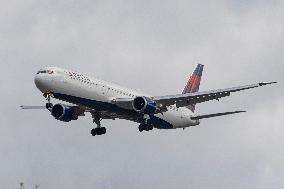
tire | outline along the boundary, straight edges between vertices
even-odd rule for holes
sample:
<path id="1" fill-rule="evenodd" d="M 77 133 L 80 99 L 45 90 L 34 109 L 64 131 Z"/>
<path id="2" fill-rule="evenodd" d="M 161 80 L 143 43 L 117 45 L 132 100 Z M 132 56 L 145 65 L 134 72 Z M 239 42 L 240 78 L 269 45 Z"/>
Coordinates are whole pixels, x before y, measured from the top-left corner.
<path id="1" fill-rule="evenodd" d="M 94 136 L 98 134 L 97 131 L 97 129 L 92 129 L 91 131 L 91 135 Z"/>
<path id="2" fill-rule="evenodd" d="M 46 109 L 49 109 L 53 107 L 53 104 L 51 103 L 46 103 Z"/>
<path id="3" fill-rule="evenodd" d="M 142 124 L 139 125 L 139 130 L 140 132 L 144 131 L 144 125 Z"/>
<path id="4" fill-rule="evenodd" d="M 100 130 L 100 134 L 102 135 L 106 133 L 106 128 L 105 127 L 101 127 Z"/>

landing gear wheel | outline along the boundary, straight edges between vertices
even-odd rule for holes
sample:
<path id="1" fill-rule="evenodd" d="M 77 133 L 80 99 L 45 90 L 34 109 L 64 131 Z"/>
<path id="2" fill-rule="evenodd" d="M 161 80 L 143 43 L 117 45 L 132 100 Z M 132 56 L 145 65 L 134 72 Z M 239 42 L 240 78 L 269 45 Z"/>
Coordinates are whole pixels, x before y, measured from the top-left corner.
<path id="1" fill-rule="evenodd" d="M 46 103 L 46 107 L 47 109 L 51 109 L 53 106 L 53 104 L 49 102 L 50 103 Z"/>
<path id="2" fill-rule="evenodd" d="M 139 130 L 140 132 L 145 131 L 149 131 L 153 129 L 153 126 L 152 125 L 144 124 L 140 124 L 139 126 Z"/>
<path id="3" fill-rule="evenodd" d="M 91 130 L 91 135 L 93 136 L 97 135 L 97 128 Z"/>
<path id="4" fill-rule="evenodd" d="M 101 127 L 99 130 L 101 135 L 105 134 L 106 132 L 106 128 L 105 127 Z"/>
<path id="5" fill-rule="evenodd" d="M 102 128 L 95 128 L 91 130 L 91 135 L 93 136 L 98 135 L 102 135 L 106 133 L 106 128 L 104 127 L 100 127 Z"/>
<path id="6" fill-rule="evenodd" d="M 151 125 L 147 125 L 147 127 L 148 131 L 153 130 L 153 126 Z"/>
<path id="7" fill-rule="evenodd" d="M 140 125 L 139 126 L 139 130 L 141 133 L 144 129 L 144 128 L 142 124 Z"/>

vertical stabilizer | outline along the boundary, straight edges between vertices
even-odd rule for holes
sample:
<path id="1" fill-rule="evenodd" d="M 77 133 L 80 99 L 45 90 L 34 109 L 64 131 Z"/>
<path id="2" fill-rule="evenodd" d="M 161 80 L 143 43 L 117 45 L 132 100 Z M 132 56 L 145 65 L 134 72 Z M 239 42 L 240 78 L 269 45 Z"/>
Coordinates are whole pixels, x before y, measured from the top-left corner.
<path id="1" fill-rule="evenodd" d="M 190 93 L 194 93 L 199 91 L 199 88 L 202 76 L 203 69 L 204 65 L 200 64 L 199 63 L 190 77 L 186 85 L 183 90 L 182 94 Z M 195 105 L 192 105 L 188 106 L 188 108 L 194 112 L 195 108 Z"/>

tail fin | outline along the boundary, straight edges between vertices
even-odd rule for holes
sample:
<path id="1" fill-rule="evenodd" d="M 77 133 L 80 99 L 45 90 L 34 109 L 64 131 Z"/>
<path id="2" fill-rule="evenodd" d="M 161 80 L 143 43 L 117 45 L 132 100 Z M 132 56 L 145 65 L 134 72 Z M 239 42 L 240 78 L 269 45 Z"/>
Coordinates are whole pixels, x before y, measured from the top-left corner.
<path id="1" fill-rule="evenodd" d="M 186 85 L 183 90 L 182 94 L 190 93 L 194 93 L 199 91 L 199 88 L 202 76 L 203 69 L 204 65 L 200 64 L 198 64 L 193 73 L 190 77 Z M 188 108 L 194 112 L 195 108 L 195 105 L 192 105 L 188 106 Z"/>
<path id="2" fill-rule="evenodd" d="M 203 69 L 204 65 L 198 64 L 193 73 L 190 77 L 190 79 L 188 81 L 186 86 L 185 86 L 183 91 L 182 94 L 198 92 L 199 90 L 199 88 L 201 80 Z"/>

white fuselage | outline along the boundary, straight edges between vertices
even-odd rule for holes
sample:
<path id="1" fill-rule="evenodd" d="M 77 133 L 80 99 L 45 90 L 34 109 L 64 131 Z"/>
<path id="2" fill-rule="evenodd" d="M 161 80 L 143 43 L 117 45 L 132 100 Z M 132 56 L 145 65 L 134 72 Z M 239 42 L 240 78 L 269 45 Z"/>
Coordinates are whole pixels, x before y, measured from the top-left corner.
<path id="1" fill-rule="evenodd" d="M 127 88 L 108 82 L 95 78 L 89 77 L 70 71 L 65 70 L 60 68 L 53 67 L 42 69 L 35 77 L 35 83 L 38 89 L 43 93 L 48 93 L 57 94 L 61 96 L 57 98 L 77 105 L 84 106 L 89 108 L 93 108 L 80 101 L 85 101 L 87 102 L 92 101 L 102 104 L 111 104 L 112 100 L 119 98 L 133 98 L 137 97 L 142 96 L 150 97 L 151 96 L 135 90 Z M 155 117 L 168 123 L 174 128 L 183 128 L 191 126 L 199 125 L 199 120 L 191 120 L 191 116 L 193 116 L 193 112 L 189 109 L 184 107 L 178 108 L 175 106 L 169 106 L 167 111 L 163 113 L 159 113 L 154 115 Z M 112 108 L 106 111 L 112 112 Z M 45 70 L 49 70 L 49 72 L 43 71 Z M 106 105 L 106 109 L 108 106 Z"/>

